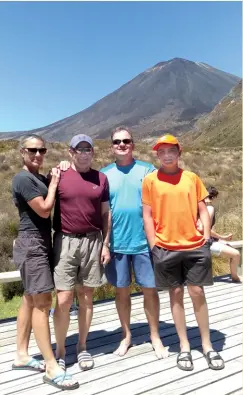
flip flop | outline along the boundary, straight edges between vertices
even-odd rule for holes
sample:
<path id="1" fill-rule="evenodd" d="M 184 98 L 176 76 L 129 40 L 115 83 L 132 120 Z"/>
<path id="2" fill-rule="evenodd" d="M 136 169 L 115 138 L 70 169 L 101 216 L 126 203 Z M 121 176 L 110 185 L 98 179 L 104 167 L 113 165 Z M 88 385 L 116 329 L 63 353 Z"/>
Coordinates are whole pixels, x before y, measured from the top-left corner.
<path id="1" fill-rule="evenodd" d="M 82 351 L 78 353 L 77 358 L 80 369 L 83 371 L 89 370 L 93 368 L 94 366 L 94 361 L 91 355 L 91 354 L 86 351 Z M 92 364 L 93 365 L 84 367 L 80 364 L 83 362 L 92 362 Z"/>
<path id="2" fill-rule="evenodd" d="M 45 370 L 45 365 L 43 362 L 43 361 L 36 360 L 35 358 L 31 358 L 30 361 L 25 364 L 18 365 L 14 364 L 12 365 L 12 369 L 15 370 L 29 370 L 39 372 L 44 372 Z"/>
<path id="3" fill-rule="evenodd" d="M 193 364 L 191 352 L 180 352 L 177 357 L 177 367 L 182 370 L 187 371 L 192 371 L 194 369 L 194 365 Z M 180 364 L 181 361 L 188 362 L 190 362 L 191 366 L 187 367 Z M 183 355 L 184 353 L 184 357 Z"/>
<path id="4" fill-rule="evenodd" d="M 211 350 L 212 351 L 208 351 L 205 355 L 205 353 L 203 354 L 206 359 L 207 362 L 210 369 L 215 370 L 220 370 L 224 369 L 225 365 L 223 359 L 217 351 Z M 214 366 L 212 363 L 212 361 L 217 361 L 215 360 L 219 360 L 223 362 L 221 365 L 222 366 Z M 217 354 L 211 357 L 210 354 L 211 353 Z"/>
<path id="5" fill-rule="evenodd" d="M 62 374 L 58 375 L 52 379 L 45 376 L 43 378 L 43 382 L 50 385 L 54 386 L 56 388 L 63 390 L 73 390 L 79 388 L 79 383 L 77 382 L 73 383 L 75 384 L 70 385 L 66 384 L 65 386 L 64 382 L 68 380 L 72 380 L 72 376 L 65 372 Z"/>

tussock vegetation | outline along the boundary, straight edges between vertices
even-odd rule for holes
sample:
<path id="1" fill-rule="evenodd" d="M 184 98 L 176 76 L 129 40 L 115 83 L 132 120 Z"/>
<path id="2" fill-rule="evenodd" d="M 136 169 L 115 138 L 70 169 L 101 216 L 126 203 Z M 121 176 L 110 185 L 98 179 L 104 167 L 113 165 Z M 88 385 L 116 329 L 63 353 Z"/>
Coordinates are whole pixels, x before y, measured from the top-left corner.
<path id="1" fill-rule="evenodd" d="M 196 172 L 202 179 L 206 186 L 212 185 L 216 186 L 220 193 L 218 198 L 215 203 L 217 211 L 217 219 L 216 228 L 218 232 L 226 233 L 232 232 L 235 240 L 242 239 L 242 153 L 240 149 L 230 149 L 225 148 L 221 149 L 211 148 L 200 150 L 200 148 L 184 147 L 181 162 L 183 168 Z M 18 213 L 12 201 L 11 190 L 11 183 L 12 177 L 22 168 L 22 162 L 18 147 L 18 141 L 0 141 L 0 255 L 0 271 L 14 270 L 11 263 L 12 251 L 12 243 L 17 234 L 18 224 Z M 68 145 L 59 143 L 50 143 L 48 146 L 48 152 L 45 158 L 45 164 L 42 170 L 43 174 L 47 173 L 49 169 L 53 167 L 62 160 L 69 160 L 68 151 Z M 100 140 L 95 141 L 95 156 L 93 164 L 94 168 L 98 169 L 110 163 L 114 160 L 110 152 L 108 141 Z M 133 156 L 139 159 L 154 163 L 155 166 L 159 166 L 157 160 L 147 143 L 138 142 Z M 107 296 L 111 297 L 113 295 L 112 290 L 108 285 L 104 288 L 97 290 L 96 295 L 96 299 L 102 299 Z M 222 274 L 228 271 L 228 264 L 224 261 L 215 261 L 215 274 Z"/>

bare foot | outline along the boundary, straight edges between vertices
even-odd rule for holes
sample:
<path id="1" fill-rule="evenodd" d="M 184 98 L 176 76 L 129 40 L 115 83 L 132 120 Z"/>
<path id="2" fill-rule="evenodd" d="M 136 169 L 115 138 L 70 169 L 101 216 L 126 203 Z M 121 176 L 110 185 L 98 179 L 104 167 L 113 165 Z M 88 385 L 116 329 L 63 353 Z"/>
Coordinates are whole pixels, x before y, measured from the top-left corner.
<path id="1" fill-rule="evenodd" d="M 169 355 L 168 347 L 164 347 L 164 346 L 161 341 L 157 341 L 153 343 L 152 342 L 152 346 L 155 352 L 156 357 L 159 359 L 163 359 L 168 357 Z"/>
<path id="2" fill-rule="evenodd" d="M 119 347 L 112 353 L 115 355 L 117 355 L 121 357 L 125 355 L 126 354 L 128 350 L 131 345 L 131 340 L 123 339 L 120 343 Z"/>

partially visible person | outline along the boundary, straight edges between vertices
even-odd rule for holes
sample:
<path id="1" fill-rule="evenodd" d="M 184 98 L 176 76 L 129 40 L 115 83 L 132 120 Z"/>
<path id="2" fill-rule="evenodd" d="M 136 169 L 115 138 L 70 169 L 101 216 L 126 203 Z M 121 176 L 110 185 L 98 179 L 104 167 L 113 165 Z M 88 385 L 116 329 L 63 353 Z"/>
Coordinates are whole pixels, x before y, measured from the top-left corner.
<path id="1" fill-rule="evenodd" d="M 221 356 L 213 349 L 210 338 L 208 310 L 203 286 L 213 284 L 211 255 L 210 250 L 210 218 L 204 200 L 209 194 L 198 176 L 194 173 L 179 168 L 179 160 L 181 153 L 181 147 L 177 138 L 171 135 L 163 135 L 157 142 L 153 148 L 160 162 L 160 169 L 146 176 L 143 181 L 142 190 L 143 214 L 145 230 L 153 256 L 156 285 L 159 289 L 167 288 L 169 291 L 172 314 L 180 342 L 180 351 L 177 357 L 177 367 L 190 372 L 194 367 L 187 334 L 184 304 L 184 286 L 185 282 L 192 301 L 196 318 L 201 336 L 203 353 L 210 368 L 215 370 L 224 369 L 224 362 Z M 198 213 L 204 229 L 203 234 L 198 231 L 196 226 Z"/>
<path id="2" fill-rule="evenodd" d="M 237 268 L 240 263 L 240 252 L 236 249 L 231 246 L 226 242 L 232 240 L 232 234 L 230 233 L 226 235 L 221 235 L 215 231 L 214 227 L 216 220 L 215 209 L 212 203 L 218 197 L 219 193 L 217 189 L 213 185 L 207 188 L 209 196 L 205 200 L 211 221 L 211 235 L 213 242 L 210 248 L 212 254 L 219 257 L 220 256 L 225 257 L 230 259 L 230 267 L 232 282 L 240 283 L 241 281 L 237 273 Z M 198 229 L 202 231 L 202 224 L 198 220 Z"/>
<path id="3" fill-rule="evenodd" d="M 20 271 L 24 289 L 24 293 L 18 314 L 17 325 L 17 354 L 12 368 L 16 370 L 22 370 L 45 371 L 44 382 L 54 386 L 59 389 L 75 389 L 79 387 L 78 382 L 74 382 L 71 376 L 62 370 L 57 363 L 52 350 L 48 315 L 52 299 L 51 293 L 54 288 L 52 273 L 52 257 L 51 224 L 50 213 L 55 201 L 56 192 L 60 177 L 60 170 L 53 168 L 49 185 L 46 177 L 39 173 L 47 150 L 44 139 L 37 135 L 31 135 L 24 138 L 21 142 L 21 155 L 23 159 L 23 169 L 12 179 L 12 190 L 14 202 L 19 212 L 20 222 L 18 235 L 13 247 L 13 259 L 16 266 Z M 45 366 L 39 361 L 29 355 L 28 350 L 30 336 L 32 327 L 37 344 L 44 358 Z"/>
<path id="4" fill-rule="evenodd" d="M 71 162 L 61 174 L 60 180 L 57 190 L 57 197 L 54 214 L 54 281 L 57 292 L 56 306 L 54 314 L 54 324 L 56 339 L 56 357 L 60 366 L 65 370 L 65 342 L 70 320 L 70 307 L 73 302 L 75 288 L 76 289 L 79 306 L 78 316 L 79 324 L 79 338 L 76 348 L 78 364 L 81 370 L 88 370 L 93 368 L 94 360 L 88 351 L 86 343 L 93 315 L 93 293 L 95 288 L 103 284 L 104 266 L 110 261 L 109 241 L 111 221 L 109 201 L 109 186 L 107 178 L 104 174 L 91 168 L 91 164 L 94 153 L 93 141 L 88 135 L 80 134 L 73 137 L 70 143 L 69 152 Z"/>
<path id="5" fill-rule="evenodd" d="M 164 347 L 159 334 L 159 300 L 154 278 L 153 265 L 151 258 L 151 254 L 144 231 L 142 215 L 141 190 L 142 181 L 145 176 L 155 170 L 154 165 L 133 158 L 134 143 L 131 131 L 125 126 L 116 127 L 112 132 L 111 139 L 112 146 L 111 150 L 115 157 L 116 161 L 101 170 L 108 178 L 110 189 L 110 199 L 112 218 L 112 223 L 110 247 L 111 251 L 111 261 L 106 267 L 106 274 L 108 282 L 112 284 L 116 289 L 116 305 L 122 329 L 122 339 L 119 346 L 114 352 L 116 355 L 124 356 L 131 345 L 132 339 L 130 326 L 131 306 L 130 287 L 133 271 L 136 283 L 141 286 L 144 297 L 144 309 L 149 325 L 151 342 L 156 355 L 160 359 L 168 356 L 168 350 Z"/>

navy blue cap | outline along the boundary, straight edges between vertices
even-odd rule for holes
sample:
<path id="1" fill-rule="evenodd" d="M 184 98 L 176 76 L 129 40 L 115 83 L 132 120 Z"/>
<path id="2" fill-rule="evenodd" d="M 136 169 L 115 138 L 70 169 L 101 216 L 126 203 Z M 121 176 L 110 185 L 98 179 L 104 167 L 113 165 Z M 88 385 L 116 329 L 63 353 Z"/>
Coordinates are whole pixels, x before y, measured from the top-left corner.
<path id="1" fill-rule="evenodd" d="M 70 142 L 70 147 L 75 149 L 80 142 L 88 142 L 93 148 L 93 142 L 90 136 L 84 134 L 81 134 L 77 135 L 73 136 L 73 137 Z"/>

